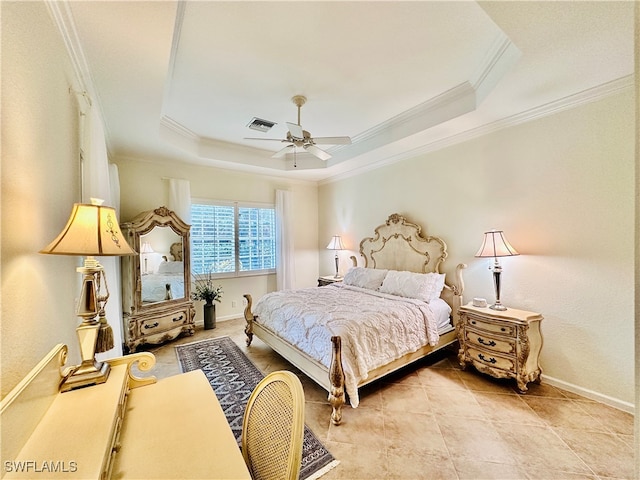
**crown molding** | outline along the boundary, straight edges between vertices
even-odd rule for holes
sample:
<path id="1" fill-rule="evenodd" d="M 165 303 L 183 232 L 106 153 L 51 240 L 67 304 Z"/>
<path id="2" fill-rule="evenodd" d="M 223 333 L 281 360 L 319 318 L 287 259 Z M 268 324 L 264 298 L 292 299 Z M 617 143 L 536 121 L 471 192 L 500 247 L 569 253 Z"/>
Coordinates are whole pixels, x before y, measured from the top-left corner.
<path id="1" fill-rule="evenodd" d="M 83 96 L 91 107 L 91 97 L 95 96 L 89 68 L 80 41 L 70 7 L 67 1 L 45 0 L 45 3 L 52 18 L 61 35 L 70 59 L 75 76 L 75 81 L 72 87 L 75 91 L 84 94 Z"/>
<path id="2" fill-rule="evenodd" d="M 484 60 L 470 81 L 476 93 L 478 105 L 494 89 L 500 80 L 519 60 L 522 56 L 522 53 L 505 34 L 501 32 L 495 39 Z"/>
<path id="3" fill-rule="evenodd" d="M 111 157 L 111 146 L 109 129 L 104 119 L 100 98 L 94 86 L 92 75 L 82 47 L 70 5 L 69 0 L 43 0 L 64 42 L 73 70 L 75 79 L 72 83 L 70 90 L 77 94 L 81 108 L 82 113 L 91 108 L 97 108 L 102 119 L 103 128 L 108 155 Z"/>
<path id="4" fill-rule="evenodd" d="M 507 128 L 548 116 L 570 109 L 585 105 L 635 88 L 635 75 L 632 74 L 539 106 L 517 114 L 447 137 L 439 139 L 421 146 L 362 167 L 357 168 L 345 173 L 326 178 L 319 181 L 319 185 L 328 184 L 349 178 L 396 163 L 426 154 Z"/>

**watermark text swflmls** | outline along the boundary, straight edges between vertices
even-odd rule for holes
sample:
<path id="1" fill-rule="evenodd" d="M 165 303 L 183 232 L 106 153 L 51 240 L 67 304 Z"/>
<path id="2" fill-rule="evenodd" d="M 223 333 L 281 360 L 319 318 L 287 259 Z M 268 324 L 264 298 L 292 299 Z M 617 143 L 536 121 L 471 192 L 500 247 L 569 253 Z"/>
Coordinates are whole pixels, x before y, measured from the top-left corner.
<path id="1" fill-rule="evenodd" d="M 5 472 L 30 473 L 75 473 L 78 469 L 78 465 L 76 461 L 46 460 L 42 461 L 30 460 L 24 460 L 20 461 L 5 461 L 3 465 Z"/>

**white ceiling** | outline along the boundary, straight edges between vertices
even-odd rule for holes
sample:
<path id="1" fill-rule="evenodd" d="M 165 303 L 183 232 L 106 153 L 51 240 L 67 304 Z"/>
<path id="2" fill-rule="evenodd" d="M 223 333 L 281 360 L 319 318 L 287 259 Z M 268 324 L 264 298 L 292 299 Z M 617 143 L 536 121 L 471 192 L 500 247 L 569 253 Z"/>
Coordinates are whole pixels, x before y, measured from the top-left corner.
<path id="1" fill-rule="evenodd" d="M 89 77 L 84 82 L 103 111 L 111 156 L 191 163 L 313 180 L 321 180 L 399 160 L 482 132 L 584 101 L 630 83 L 634 67 L 633 2 L 474 2 L 390 1 L 323 2 L 121 1 L 83 1 L 67 3 Z M 243 139 L 247 137 L 285 138 L 287 122 L 297 122 L 297 110 L 290 97 L 299 93 L 309 98 L 301 111 L 301 125 L 314 136 L 351 136 L 353 145 L 324 148 L 334 156 L 325 163 L 303 152 L 284 159 L 271 159 L 282 143 Z M 278 123 L 267 134 L 251 130 L 246 126 L 253 116 Z"/>

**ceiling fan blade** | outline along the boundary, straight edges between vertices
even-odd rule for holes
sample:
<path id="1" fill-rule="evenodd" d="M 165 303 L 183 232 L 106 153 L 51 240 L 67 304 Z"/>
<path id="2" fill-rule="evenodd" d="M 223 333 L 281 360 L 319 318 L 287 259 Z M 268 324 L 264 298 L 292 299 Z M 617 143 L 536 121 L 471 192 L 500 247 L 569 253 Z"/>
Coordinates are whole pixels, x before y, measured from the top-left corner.
<path id="1" fill-rule="evenodd" d="M 317 144 L 338 145 L 348 145 L 352 143 L 350 137 L 346 136 L 340 136 L 338 137 L 314 137 L 313 142 Z"/>
<path id="2" fill-rule="evenodd" d="M 280 158 L 284 156 L 288 153 L 292 151 L 292 149 L 295 146 L 291 144 L 286 146 L 274 154 L 273 154 L 271 158 Z"/>
<path id="3" fill-rule="evenodd" d="M 304 137 L 304 133 L 302 128 L 300 125 L 288 122 L 286 122 L 286 124 L 292 137 L 298 139 L 303 139 Z"/>
<path id="4" fill-rule="evenodd" d="M 308 144 L 303 146 L 304 149 L 318 158 L 325 161 L 331 158 L 331 155 L 319 148 L 314 145 L 310 144 Z"/>

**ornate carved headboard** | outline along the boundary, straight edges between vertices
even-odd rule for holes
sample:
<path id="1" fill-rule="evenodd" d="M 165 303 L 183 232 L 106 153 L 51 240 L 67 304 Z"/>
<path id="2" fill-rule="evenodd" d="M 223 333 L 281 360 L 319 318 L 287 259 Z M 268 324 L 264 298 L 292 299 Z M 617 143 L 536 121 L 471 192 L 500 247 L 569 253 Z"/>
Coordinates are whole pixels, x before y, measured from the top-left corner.
<path id="1" fill-rule="evenodd" d="M 446 244 L 441 238 L 432 236 L 424 237 L 421 232 L 422 228 L 415 224 L 408 222 L 405 217 L 398 214 L 393 214 L 388 217 L 385 224 L 378 226 L 375 230 L 375 236 L 363 239 L 360 243 L 360 252 L 365 261 L 365 267 L 423 273 L 435 272 L 440 273 L 440 265 L 448 256 Z"/>
<path id="2" fill-rule="evenodd" d="M 174 242 L 170 247 L 170 253 L 174 258 L 175 261 L 183 261 L 183 246 L 182 242 Z"/>
<path id="3" fill-rule="evenodd" d="M 369 268 L 384 269 L 422 273 L 440 273 L 441 265 L 448 255 L 446 243 L 441 238 L 433 236 L 422 236 L 422 227 L 408 221 L 404 216 L 394 213 L 389 216 L 385 223 L 376 228 L 373 237 L 364 238 L 360 243 L 360 253 L 364 259 L 364 266 Z M 466 268 L 466 264 L 458 264 L 455 271 L 455 283 L 446 282 L 442 297 L 452 306 L 455 312 L 463 302 L 462 295 L 464 287 L 461 270 Z M 351 257 L 354 265 L 357 263 L 355 257 Z"/>

